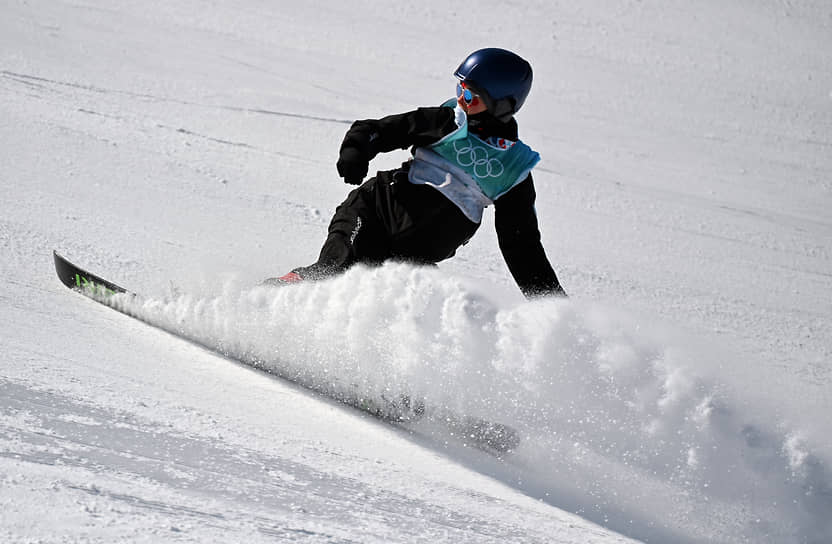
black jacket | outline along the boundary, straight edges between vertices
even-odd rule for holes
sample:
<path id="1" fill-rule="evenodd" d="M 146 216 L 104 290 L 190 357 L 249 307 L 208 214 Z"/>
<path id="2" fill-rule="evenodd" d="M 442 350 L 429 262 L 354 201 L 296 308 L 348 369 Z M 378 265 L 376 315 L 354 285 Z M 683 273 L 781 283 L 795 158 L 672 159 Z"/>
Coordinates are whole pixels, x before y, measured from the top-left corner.
<path id="1" fill-rule="evenodd" d="M 536 196 L 531 173 L 527 178 L 494 201 L 496 228 L 500 248 L 509 270 L 523 293 L 528 297 L 565 294 L 547 258 L 541 242 L 534 204 Z M 453 107 L 424 107 L 407 113 L 389 116 L 377 120 L 371 119 L 356 121 L 347 132 L 340 150 L 339 168 L 346 161 L 367 163 L 380 153 L 432 144 L 457 129 Z M 485 138 L 493 136 L 514 140 L 518 140 L 518 128 L 515 119 L 503 123 L 485 113 L 468 117 L 469 133 Z M 403 216 L 417 215 L 421 212 L 405 204 L 406 212 L 396 209 L 383 210 L 389 229 L 393 234 L 398 229 L 413 229 L 416 222 L 406 217 L 407 225 L 401 225 Z M 379 173 L 377 178 L 391 184 L 405 183 L 409 163 L 405 163 L 400 170 Z M 428 187 L 408 187 L 411 193 L 428 191 L 430 198 L 447 200 L 440 192 Z M 478 225 L 471 224 L 470 232 L 459 239 L 452 239 L 450 254 L 470 237 Z M 444 255 L 433 260 L 440 260 L 450 255 Z"/>

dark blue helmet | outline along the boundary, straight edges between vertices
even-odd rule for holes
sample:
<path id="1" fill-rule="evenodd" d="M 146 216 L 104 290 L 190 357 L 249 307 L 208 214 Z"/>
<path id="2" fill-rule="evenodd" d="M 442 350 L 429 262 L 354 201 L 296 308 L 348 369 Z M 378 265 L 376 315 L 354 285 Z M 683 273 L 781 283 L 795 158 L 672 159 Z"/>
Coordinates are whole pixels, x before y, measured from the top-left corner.
<path id="1" fill-rule="evenodd" d="M 532 68 L 528 62 L 516 54 L 507 50 L 496 48 L 484 48 L 471 53 L 460 65 L 454 73 L 457 78 L 482 97 L 491 114 L 502 121 L 506 121 L 520 109 L 527 97 L 532 83 Z"/>

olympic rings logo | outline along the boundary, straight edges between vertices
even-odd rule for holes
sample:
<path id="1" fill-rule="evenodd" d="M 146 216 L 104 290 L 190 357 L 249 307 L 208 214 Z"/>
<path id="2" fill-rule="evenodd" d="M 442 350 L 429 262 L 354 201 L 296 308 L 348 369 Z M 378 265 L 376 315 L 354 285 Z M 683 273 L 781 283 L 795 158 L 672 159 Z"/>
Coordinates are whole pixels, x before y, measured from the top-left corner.
<path id="1" fill-rule="evenodd" d="M 453 146 L 456 153 L 456 160 L 459 165 L 465 167 L 473 167 L 474 175 L 478 178 L 484 178 L 489 177 L 498 178 L 504 173 L 504 167 L 501 161 L 495 158 L 488 159 L 488 151 L 484 148 L 479 146 L 467 145 L 461 148 L 457 147 L 457 142 L 453 142 Z"/>

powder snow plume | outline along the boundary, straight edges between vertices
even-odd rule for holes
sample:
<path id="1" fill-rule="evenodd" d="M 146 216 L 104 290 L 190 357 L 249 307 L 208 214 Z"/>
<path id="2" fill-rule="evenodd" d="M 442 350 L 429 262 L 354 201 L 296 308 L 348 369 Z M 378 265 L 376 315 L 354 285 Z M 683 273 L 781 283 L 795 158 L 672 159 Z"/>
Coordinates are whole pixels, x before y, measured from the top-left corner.
<path id="1" fill-rule="evenodd" d="M 426 405 L 511 425 L 522 433 L 521 447 L 498 463 L 484 463 L 481 469 L 529 494 L 617 530 L 651 541 L 758 541 L 823 542 L 831 537 L 832 483 L 829 452 L 821 450 L 821 439 L 777 421 L 760 421 L 752 408 L 696 368 L 698 359 L 720 355 L 691 346 L 696 343 L 617 310 L 566 300 L 540 300 L 515 304 L 500 303 L 481 288 L 433 269 L 392 263 L 376 269 L 358 268 L 328 282 L 242 289 L 229 284 L 219 296 L 203 297 L 181 295 L 165 299 L 118 297 L 120 309 L 150 323 L 333 398 L 349 401 L 360 397 L 378 402 L 403 396 L 424 399 Z M 430 431 L 429 440 L 438 447 L 454 440 L 435 431 L 428 421 L 411 425 L 414 433 Z"/>

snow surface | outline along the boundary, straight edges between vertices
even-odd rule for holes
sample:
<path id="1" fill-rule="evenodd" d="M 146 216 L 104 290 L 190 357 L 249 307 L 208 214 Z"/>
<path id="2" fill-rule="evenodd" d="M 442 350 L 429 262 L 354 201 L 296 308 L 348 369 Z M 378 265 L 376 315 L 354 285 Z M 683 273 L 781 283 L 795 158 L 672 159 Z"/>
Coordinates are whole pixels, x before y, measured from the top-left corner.
<path id="1" fill-rule="evenodd" d="M 452 3 L 197 1 L 5 1 L 0 9 L 0 266 L 8 288 L 0 296 L 0 542 L 626 542 L 832 542 L 832 73 L 832 5 L 827 1 L 555 1 Z M 453 92 L 452 69 L 472 49 L 494 45 L 515 49 L 535 66 L 535 88 L 519 118 L 522 137 L 544 157 L 535 175 L 542 239 L 571 299 L 524 301 L 499 257 L 490 212 L 476 238 L 436 271 L 397 265 L 355 270 L 328 282 L 277 289 L 256 286 L 260 280 L 314 261 L 332 211 L 349 191 L 333 170 L 338 147 L 349 122 L 441 103 Z M 403 394 L 424 397 L 429 405 L 502 421 L 519 429 L 524 439 L 518 450 L 501 458 L 473 447 L 431 415 L 412 425 L 392 426 L 329 398 L 350 396 L 379 402 Z M 118 303 L 159 328 L 151 327 L 69 292 L 54 278 L 52 248 L 96 273 L 147 296 Z M 373 169 L 392 168 L 408 156 L 404 151 L 375 159 Z"/>

